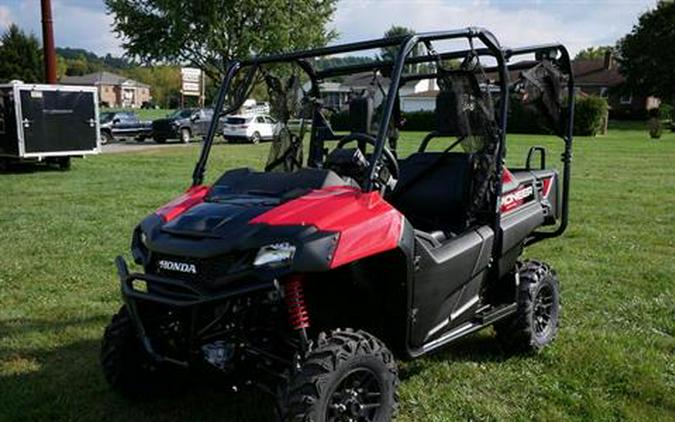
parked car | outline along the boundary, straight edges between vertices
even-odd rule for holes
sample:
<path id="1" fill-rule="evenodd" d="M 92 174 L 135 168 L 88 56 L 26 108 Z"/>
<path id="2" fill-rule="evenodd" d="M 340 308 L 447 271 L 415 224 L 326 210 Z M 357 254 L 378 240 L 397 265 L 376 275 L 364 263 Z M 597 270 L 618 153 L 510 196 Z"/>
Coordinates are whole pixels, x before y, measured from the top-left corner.
<path id="1" fill-rule="evenodd" d="M 168 139 L 177 139 L 184 143 L 188 143 L 193 137 L 205 135 L 207 132 L 213 117 L 213 110 L 206 108 L 189 108 L 177 110 L 165 118 L 152 121 L 153 140 L 158 143 L 164 143 Z"/>
<path id="2" fill-rule="evenodd" d="M 279 123 L 274 119 L 267 115 L 234 115 L 226 117 L 223 127 L 223 135 L 226 141 L 236 141 L 244 140 L 256 144 L 263 140 L 271 140 L 278 134 L 280 127 Z"/>
<path id="3" fill-rule="evenodd" d="M 135 112 L 104 112 L 99 115 L 101 139 L 102 143 L 106 143 L 111 142 L 117 138 L 134 138 L 141 142 L 147 138 L 151 137 L 152 125 L 151 121 L 141 121 Z"/>

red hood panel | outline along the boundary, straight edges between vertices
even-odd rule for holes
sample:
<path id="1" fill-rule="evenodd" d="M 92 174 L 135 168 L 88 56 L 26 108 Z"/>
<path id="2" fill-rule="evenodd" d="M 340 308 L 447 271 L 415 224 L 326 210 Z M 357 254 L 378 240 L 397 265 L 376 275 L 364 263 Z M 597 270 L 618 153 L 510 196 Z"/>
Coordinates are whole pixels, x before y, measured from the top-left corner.
<path id="1" fill-rule="evenodd" d="M 333 187 L 314 191 L 308 194 L 285 203 L 253 219 L 249 223 L 259 223 L 271 225 L 311 225 L 320 230 L 339 233 L 339 240 L 331 264 L 332 268 L 375 254 L 396 248 L 399 242 L 403 225 L 403 216 L 382 198 L 378 192 L 362 192 L 356 188 L 344 187 Z"/>

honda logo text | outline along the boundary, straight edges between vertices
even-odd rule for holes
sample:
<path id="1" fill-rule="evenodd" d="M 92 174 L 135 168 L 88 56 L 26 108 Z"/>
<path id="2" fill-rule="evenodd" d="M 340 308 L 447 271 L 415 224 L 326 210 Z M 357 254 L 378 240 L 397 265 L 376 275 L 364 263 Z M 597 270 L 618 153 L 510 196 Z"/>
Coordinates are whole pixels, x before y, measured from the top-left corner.
<path id="1" fill-rule="evenodd" d="M 158 267 L 163 270 L 176 271 L 186 273 L 197 274 L 196 266 L 193 264 L 175 262 L 164 260 L 160 260 L 158 263 Z"/>

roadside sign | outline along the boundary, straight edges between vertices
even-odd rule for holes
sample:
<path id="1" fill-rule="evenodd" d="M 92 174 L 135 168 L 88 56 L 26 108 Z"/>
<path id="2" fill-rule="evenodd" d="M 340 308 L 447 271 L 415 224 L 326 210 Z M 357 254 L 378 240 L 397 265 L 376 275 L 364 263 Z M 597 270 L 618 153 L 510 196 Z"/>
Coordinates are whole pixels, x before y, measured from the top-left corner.
<path id="1" fill-rule="evenodd" d="M 181 68 L 182 84 L 182 94 L 185 96 L 202 96 L 202 71 L 197 68 L 193 68 L 185 67 Z"/>

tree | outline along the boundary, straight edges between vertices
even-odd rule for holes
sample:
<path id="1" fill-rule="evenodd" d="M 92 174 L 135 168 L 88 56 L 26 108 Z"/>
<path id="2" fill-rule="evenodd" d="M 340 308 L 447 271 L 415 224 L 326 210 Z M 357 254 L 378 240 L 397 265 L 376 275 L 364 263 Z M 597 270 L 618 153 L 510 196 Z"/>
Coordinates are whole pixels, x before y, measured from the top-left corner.
<path id="1" fill-rule="evenodd" d="M 599 59 L 604 58 L 607 52 L 614 53 L 614 48 L 610 46 L 600 46 L 598 47 L 589 47 L 583 50 L 579 51 L 575 57 L 575 60 L 580 60 Z"/>
<path id="2" fill-rule="evenodd" d="M 121 71 L 125 76 L 140 82 L 150 85 L 154 102 L 164 108 L 169 108 L 173 101 L 177 102 L 180 95 L 181 82 L 180 69 L 176 66 L 153 66 L 151 67 L 134 67 Z"/>
<path id="3" fill-rule="evenodd" d="M 116 33 L 124 38 L 123 46 L 129 56 L 145 62 L 160 62 L 185 63 L 203 69 L 210 78 L 221 79 L 227 61 L 234 58 L 247 58 L 252 56 L 322 46 L 337 36 L 336 32 L 325 29 L 334 13 L 337 0 L 196 0 L 189 2 L 178 0 L 105 0 L 107 9 L 114 17 L 113 27 Z"/>
<path id="4" fill-rule="evenodd" d="M 16 25 L 12 23 L 0 39 L 0 80 L 8 81 L 15 79 L 21 80 L 27 82 L 40 82 L 43 78 L 43 71 L 40 44 L 37 38 L 32 34 L 27 34 Z"/>
<path id="5" fill-rule="evenodd" d="M 405 36 L 409 35 L 413 35 L 416 33 L 413 29 L 401 26 L 393 25 L 384 33 L 384 38 L 392 38 Z M 381 49 L 381 59 L 386 60 L 395 60 L 397 55 L 399 51 L 399 46 L 393 46 L 391 47 L 385 47 Z M 412 56 L 420 55 L 422 50 L 422 46 L 418 44 L 415 47 L 412 53 Z"/>
<path id="6" fill-rule="evenodd" d="M 669 1 L 660 1 L 655 8 L 641 15 L 637 24 L 633 27 L 632 31 L 617 43 L 618 59 L 621 65 L 621 72 L 625 75 L 628 87 L 631 91 L 656 96 L 668 101 L 673 101 L 675 97 L 675 52 L 675 2 Z"/>

